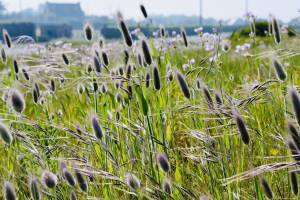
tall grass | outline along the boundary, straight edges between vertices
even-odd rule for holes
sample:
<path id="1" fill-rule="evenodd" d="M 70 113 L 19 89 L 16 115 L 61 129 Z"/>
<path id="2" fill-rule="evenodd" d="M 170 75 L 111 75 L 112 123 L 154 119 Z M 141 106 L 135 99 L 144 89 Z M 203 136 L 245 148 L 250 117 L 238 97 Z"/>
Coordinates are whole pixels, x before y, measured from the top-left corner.
<path id="1" fill-rule="evenodd" d="M 124 41 L 110 43 L 96 37 L 91 26 L 87 24 L 83 31 L 89 43 L 74 47 L 66 42 L 60 44 L 51 42 L 35 53 L 12 56 L 6 53 L 22 47 L 11 41 L 7 31 L 2 31 L 7 46 L 2 51 L 0 90 L 1 95 L 0 130 L 0 166 L 3 191 L 0 197 L 8 199 L 195 199 L 264 199 L 264 197 L 278 199 L 298 199 L 297 173 L 299 169 L 299 72 L 299 38 L 290 39 L 281 31 L 278 21 L 273 20 L 274 34 L 265 39 L 248 37 L 244 42 L 223 40 L 218 33 L 200 33 L 196 39 L 190 39 L 182 28 L 181 37 L 173 36 L 161 25 L 157 37 L 133 40 L 123 17 L 120 13 L 118 23 Z M 148 18 L 145 7 L 141 6 L 142 15 Z"/>

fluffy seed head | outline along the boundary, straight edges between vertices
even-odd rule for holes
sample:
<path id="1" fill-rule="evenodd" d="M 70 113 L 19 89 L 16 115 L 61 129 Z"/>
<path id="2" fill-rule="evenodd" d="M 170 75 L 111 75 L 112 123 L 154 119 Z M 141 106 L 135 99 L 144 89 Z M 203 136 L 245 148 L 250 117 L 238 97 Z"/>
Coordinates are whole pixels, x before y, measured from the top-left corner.
<path id="1" fill-rule="evenodd" d="M 261 184 L 265 194 L 269 199 L 273 199 L 274 198 L 273 193 L 270 186 L 269 185 L 266 179 L 264 178 L 261 179 Z"/>
<path id="2" fill-rule="evenodd" d="M 65 179 L 70 186 L 75 186 L 76 183 L 74 178 L 72 174 L 71 174 L 67 168 L 65 168 L 62 170 L 64 179 Z"/>
<path id="3" fill-rule="evenodd" d="M 121 104 L 122 104 L 122 95 L 119 93 L 118 92 L 115 96 L 116 101 Z"/>
<path id="4" fill-rule="evenodd" d="M 171 195 L 172 191 L 172 185 L 170 180 L 166 178 L 163 183 L 162 186 L 163 191 L 169 195 Z"/>
<path id="5" fill-rule="evenodd" d="M 52 188 L 56 187 L 57 183 L 57 176 L 51 172 L 46 170 L 44 170 L 41 177 L 42 178 L 42 182 L 46 187 L 51 188 Z"/>
<path id="6" fill-rule="evenodd" d="M 104 46 L 104 39 L 101 38 L 99 41 L 99 46 L 101 50 Z"/>
<path id="7" fill-rule="evenodd" d="M 5 200 L 16 200 L 17 198 L 16 199 L 16 194 L 15 190 L 13 186 L 10 182 L 6 181 L 4 183 L 3 191 L 4 189 L 3 193 L 3 197 L 4 195 Z"/>
<path id="8" fill-rule="evenodd" d="M 108 90 L 106 83 L 103 83 L 101 86 L 101 91 L 104 95 Z"/>
<path id="9" fill-rule="evenodd" d="M 100 55 L 98 51 L 96 49 L 95 52 L 94 52 L 96 57 L 100 60 Z"/>
<path id="10" fill-rule="evenodd" d="M 287 75 L 282 64 L 275 58 L 272 60 L 272 64 L 274 68 L 278 79 L 282 81 L 285 81 L 287 77 Z"/>
<path id="11" fill-rule="evenodd" d="M 124 50 L 124 61 L 125 65 L 127 65 L 129 60 L 129 54 L 127 50 Z"/>
<path id="12" fill-rule="evenodd" d="M 66 80 L 64 76 L 62 74 L 59 79 L 59 81 L 61 85 L 65 83 Z"/>
<path id="13" fill-rule="evenodd" d="M 183 40 L 185 47 L 188 47 L 188 43 L 187 36 L 185 30 L 182 30 L 181 32 Z"/>
<path id="14" fill-rule="evenodd" d="M 142 4 L 141 3 L 140 8 L 142 13 L 145 18 L 149 17 L 148 16 L 145 6 Z"/>
<path id="15" fill-rule="evenodd" d="M 145 79 L 145 84 L 146 88 L 149 88 L 150 84 L 150 75 L 151 74 L 147 73 Z"/>
<path id="16" fill-rule="evenodd" d="M 140 188 L 140 182 L 138 178 L 133 174 L 129 173 L 128 172 L 125 176 L 125 182 L 131 189 L 135 190 L 139 188 Z"/>
<path id="17" fill-rule="evenodd" d="M 172 81 L 174 77 L 173 76 L 173 71 L 170 66 L 168 66 L 166 76 L 167 80 L 171 82 Z"/>
<path id="18" fill-rule="evenodd" d="M 19 69 L 18 64 L 16 60 L 13 60 L 13 64 L 15 73 L 18 74 L 19 73 Z"/>
<path id="19" fill-rule="evenodd" d="M 103 63 L 106 67 L 107 66 L 109 65 L 109 59 L 107 53 L 103 51 L 102 53 L 102 57 Z"/>
<path id="20" fill-rule="evenodd" d="M 88 23 L 87 23 L 84 28 L 85 36 L 85 38 L 89 41 L 91 41 L 93 36 L 93 33 L 91 25 Z"/>
<path id="21" fill-rule="evenodd" d="M 71 64 L 69 62 L 68 56 L 67 58 L 66 54 L 63 53 L 62 56 L 62 58 L 65 64 L 67 65 Z"/>
<path id="22" fill-rule="evenodd" d="M 76 177 L 78 183 L 80 188 L 83 192 L 87 192 L 88 188 L 88 185 L 85 179 L 81 173 L 78 169 L 74 168 L 75 177 Z"/>
<path id="23" fill-rule="evenodd" d="M 88 64 L 86 68 L 86 72 L 89 73 L 91 73 L 93 70 L 93 68 L 91 64 Z"/>
<path id="24" fill-rule="evenodd" d="M 292 190 L 295 196 L 296 195 L 297 197 L 298 193 L 298 185 L 297 174 L 296 172 L 292 172 L 290 173 L 291 181 Z"/>
<path id="25" fill-rule="evenodd" d="M 3 31 L 3 40 L 4 40 L 7 47 L 10 48 L 11 48 L 12 45 L 11 38 L 8 32 L 6 31 L 8 30 L 3 29 L 2 33 Z"/>
<path id="26" fill-rule="evenodd" d="M 95 114 L 92 114 L 91 117 L 91 123 L 94 133 L 98 140 L 99 139 L 101 140 L 103 136 L 103 133 L 102 128 L 98 120 L 98 119 Z"/>
<path id="27" fill-rule="evenodd" d="M 131 78 L 132 66 L 129 64 L 126 69 L 126 76 L 129 80 Z"/>
<path id="28" fill-rule="evenodd" d="M 96 79 L 93 79 L 92 86 L 93 91 L 96 93 L 98 90 L 98 84 Z"/>
<path id="29" fill-rule="evenodd" d="M 148 65 L 151 65 L 152 63 L 152 57 L 150 51 L 150 50 L 146 41 L 144 40 L 142 40 L 142 49 L 145 61 Z"/>
<path id="30" fill-rule="evenodd" d="M 273 30 L 274 40 L 276 44 L 280 44 L 281 40 L 281 37 L 280 26 L 276 18 L 274 17 L 273 16 L 272 22 L 272 26 Z"/>
<path id="31" fill-rule="evenodd" d="M 25 79 L 28 80 L 30 79 L 29 75 L 26 69 L 24 68 L 23 67 L 22 72 L 23 74 Z"/>
<path id="32" fill-rule="evenodd" d="M 219 106 L 223 104 L 222 96 L 221 93 L 217 92 L 215 92 L 215 99 L 216 101 Z"/>
<path id="33" fill-rule="evenodd" d="M 82 84 L 78 84 L 77 87 L 77 92 L 79 95 L 83 94 L 84 90 L 85 90 L 85 86 Z"/>
<path id="34" fill-rule="evenodd" d="M 138 54 L 138 61 L 140 66 L 142 67 L 144 64 L 143 63 L 143 59 L 141 55 L 142 54 Z"/>
<path id="35" fill-rule="evenodd" d="M 60 171 L 63 175 L 63 171 L 66 167 L 67 169 L 67 162 L 64 160 L 60 160 L 59 164 L 60 170 Z"/>
<path id="36" fill-rule="evenodd" d="M 160 78 L 160 74 L 158 69 L 157 66 L 154 66 L 153 69 L 153 74 L 154 86 L 156 90 L 160 90 L 161 88 Z"/>
<path id="37" fill-rule="evenodd" d="M 122 84 L 121 81 L 115 81 L 115 87 L 117 90 L 121 88 Z"/>
<path id="38" fill-rule="evenodd" d="M 157 161 L 162 170 L 167 173 L 170 171 L 170 166 L 167 156 L 163 153 L 161 153 L 157 155 Z"/>
<path id="39" fill-rule="evenodd" d="M 6 126 L 0 121 L 0 133 L 1 137 L 5 143 L 10 144 L 12 143 L 13 138 L 10 132 Z"/>
<path id="40" fill-rule="evenodd" d="M 96 180 L 94 175 L 93 172 L 89 171 L 87 176 L 88 176 L 89 181 L 94 182 Z"/>
<path id="41" fill-rule="evenodd" d="M 196 82 L 196 86 L 198 90 L 201 90 L 203 86 L 203 83 L 201 79 L 199 77 Z"/>
<path id="42" fill-rule="evenodd" d="M 77 200 L 77 196 L 75 192 L 73 190 L 70 195 L 70 200 Z"/>
<path id="43" fill-rule="evenodd" d="M 288 139 L 287 144 L 295 161 L 298 162 L 300 162 L 300 155 L 299 157 L 300 152 L 296 145 L 295 144 L 292 140 Z"/>
<path id="44" fill-rule="evenodd" d="M 40 96 L 40 92 L 39 87 L 37 83 L 34 83 L 33 90 L 33 99 L 35 103 L 37 103 Z"/>
<path id="45" fill-rule="evenodd" d="M 124 70 L 122 66 L 121 65 L 118 69 L 119 75 L 122 76 L 124 75 Z"/>
<path id="46" fill-rule="evenodd" d="M 94 56 L 93 60 L 94 62 L 94 67 L 96 72 L 99 73 L 101 72 L 102 64 L 100 60 L 97 56 Z"/>
<path id="47" fill-rule="evenodd" d="M 178 71 L 177 72 L 177 79 L 182 92 L 187 99 L 190 99 L 190 93 L 189 88 L 187 84 L 183 75 Z"/>
<path id="48" fill-rule="evenodd" d="M 38 101 L 38 96 L 36 90 L 33 90 L 33 94 L 32 92 L 34 103 L 37 103 Z"/>
<path id="49" fill-rule="evenodd" d="M 6 63 L 7 59 L 6 53 L 4 49 L 5 48 L 1 48 L 1 58 L 3 63 Z"/>
<path id="50" fill-rule="evenodd" d="M 25 103 L 23 95 L 17 90 L 15 88 L 13 91 L 12 89 L 11 98 L 11 103 L 12 107 L 16 112 L 21 113 L 24 111 L 25 107 Z"/>
<path id="51" fill-rule="evenodd" d="M 271 36 L 273 33 L 272 20 L 270 17 L 268 20 L 268 34 Z"/>
<path id="52" fill-rule="evenodd" d="M 119 122 L 121 115 L 120 117 L 120 112 L 118 111 L 116 111 L 115 117 L 117 122 L 118 120 Z"/>
<path id="53" fill-rule="evenodd" d="M 39 85 L 36 83 L 34 83 L 34 88 L 36 91 L 39 98 L 40 94 Z"/>
<path id="54" fill-rule="evenodd" d="M 223 53 L 224 52 L 228 52 L 230 48 L 230 47 L 229 43 L 225 42 L 222 46 Z"/>
<path id="55" fill-rule="evenodd" d="M 299 125 L 300 125 L 300 99 L 298 93 L 296 89 L 292 87 L 290 87 L 289 90 L 289 92 L 291 100 L 294 113 L 294 114 Z"/>
<path id="56" fill-rule="evenodd" d="M 40 195 L 38 183 L 37 179 L 33 178 L 35 179 L 31 179 L 29 182 L 29 185 L 32 199 L 35 200 L 39 200 L 41 199 L 41 195 Z"/>
<path id="57" fill-rule="evenodd" d="M 241 138 L 244 143 L 244 144 L 248 145 L 250 141 L 250 138 L 247 130 L 246 125 L 243 119 L 239 114 L 235 114 L 234 117 L 235 122 L 236 120 L 237 127 L 239 131 Z"/>
<path id="58" fill-rule="evenodd" d="M 128 83 L 127 87 L 127 91 L 128 97 L 130 100 L 132 98 L 133 90 L 132 83 L 130 83 L 132 82 Z"/>
<path id="59" fill-rule="evenodd" d="M 209 108 L 212 109 L 214 108 L 213 101 L 208 89 L 205 85 L 203 88 L 202 86 L 203 93 L 206 100 Z"/>
<path id="60" fill-rule="evenodd" d="M 122 20 L 124 19 L 119 19 L 119 27 L 121 31 L 122 35 L 126 45 L 129 47 L 131 47 L 133 43 L 131 35 L 124 21 Z"/>
<path id="61" fill-rule="evenodd" d="M 163 25 L 160 25 L 160 35 L 163 39 L 165 36 L 165 29 Z"/>
<path id="62" fill-rule="evenodd" d="M 56 89 L 54 80 L 52 79 L 50 82 L 50 89 L 53 93 L 55 90 Z"/>
<path id="63" fill-rule="evenodd" d="M 290 122 L 288 122 L 287 126 L 290 134 L 292 138 L 298 149 L 300 148 L 300 136 L 296 127 Z"/>

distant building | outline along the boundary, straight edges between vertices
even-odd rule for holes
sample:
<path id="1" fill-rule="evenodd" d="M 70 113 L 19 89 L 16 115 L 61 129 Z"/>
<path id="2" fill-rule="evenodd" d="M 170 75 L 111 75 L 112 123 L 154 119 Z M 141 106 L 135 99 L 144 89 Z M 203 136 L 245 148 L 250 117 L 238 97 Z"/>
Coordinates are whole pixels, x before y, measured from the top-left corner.
<path id="1" fill-rule="evenodd" d="M 34 39 L 36 39 L 36 26 L 34 23 L 30 23 L 20 22 L 18 23 L 1 23 L 0 26 L 0 31 L 4 30 L 3 29 L 7 30 L 10 35 L 14 41 L 14 38 L 19 36 L 26 35 L 31 37 Z"/>
<path id="2" fill-rule="evenodd" d="M 59 19 L 61 22 L 61 19 L 67 20 L 78 19 L 83 19 L 85 16 L 85 14 L 82 9 L 80 3 L 55 3 L 45 2 L 47 3 L 41 5 L 40 7 L 40 11 L 43 19 L 49 21 Z"/>
<path id="3" fill-rule="evenodd" d="M 39 26 L 39 30 L 40 34 L 39 39 L 38 37 L 39 42 L 44 42 L 49 41 L 53 39 L 62 38 L 71 38 L 72 36 L 72 28 L 70 25 L 62 24 L 61 25 L 57 24 L 44 24 Z"/>

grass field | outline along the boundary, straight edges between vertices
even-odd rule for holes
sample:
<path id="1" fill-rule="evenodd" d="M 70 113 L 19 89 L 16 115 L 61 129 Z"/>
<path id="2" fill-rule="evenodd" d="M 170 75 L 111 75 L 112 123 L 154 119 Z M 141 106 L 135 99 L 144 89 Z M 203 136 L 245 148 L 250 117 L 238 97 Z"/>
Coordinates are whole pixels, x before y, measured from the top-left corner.
<path id="1" fill-rule="evenodd" d="M 300 66 L 299 37 L 290 38 L 274 28 L 275 42 L 273 35 L 266 38 L 254 37 L 231 41 L 219 38 L 218 34 L 200 34 L 198 39 L 187 41 L 187 48 L 183 37 L 159 37 L 155 39 L 141 39 L 130 44 L 110 43 L 99 44 L 99 38 L 92 38 L 92 33 L 87 26 L 85 30 L 88 41 L 84 44 L 52 43 L 39 46 L 34 54 L 13 54 L 14 50 L 19 44 L 14 44 L 9 48 L 10 41 L 8 37 L 2 53 L 0 92 L 3 96 L 1 101 L 0 146 L 0 162 L 2 190 L 1 198 L 14 199 L 50 199 L 87 199 L 268 199 L 298 199 L 297 170 L 299 170 L 297 162 L 300 145 L 299 126 L 297 120 L 300 116 L 300 105 L 295 88 L 300 84 L 299 73 Z M 127 62 L 124 53 L 125 49 L 129 56 Z M 25 45 L 25 50 L 34 46 Z M 10 53 L 5 56 L 5 51 Z"/>

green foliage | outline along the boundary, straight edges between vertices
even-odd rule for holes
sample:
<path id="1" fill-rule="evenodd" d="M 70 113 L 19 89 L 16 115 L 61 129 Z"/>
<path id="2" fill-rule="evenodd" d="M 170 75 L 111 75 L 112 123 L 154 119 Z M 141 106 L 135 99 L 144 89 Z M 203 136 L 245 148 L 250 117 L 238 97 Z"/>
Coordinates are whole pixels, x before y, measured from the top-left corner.
<path id="1" fill-rule="evenodd" d="M 265 21 L 259 21 L 255 23 L 256 35 L 257 36 L 262 37 L 266 37 L 268 33 L 269 29 L 269 23 Z M 251 34 L 250 26 L 249 26 L 245 28 L 242 28 L 234 32 L 233 31 L 232 37 L 236 35 L 240 37 L 249 37 L 250 32 Z"/>
<path id="2" fill-rule="evenodd" d="M 266 21 L 257 21 L 255 24 L 256 32 L 257 33 L 255 33 L 257 37 L 268 37 L 269 35 L 269 23 Z M 250 25 L 249 26 L 241 28 L 238 29 L 231 34 L 230 38 L 233 40 L 235 40 L 239 38 L 247 38 L 251 32 Z M 287 29 L 288 31 L 288 35 L 289 37 L 293 37 L 296 36 L 297 33 L 296 30 L 291 27 L 288 27 Z"/>

